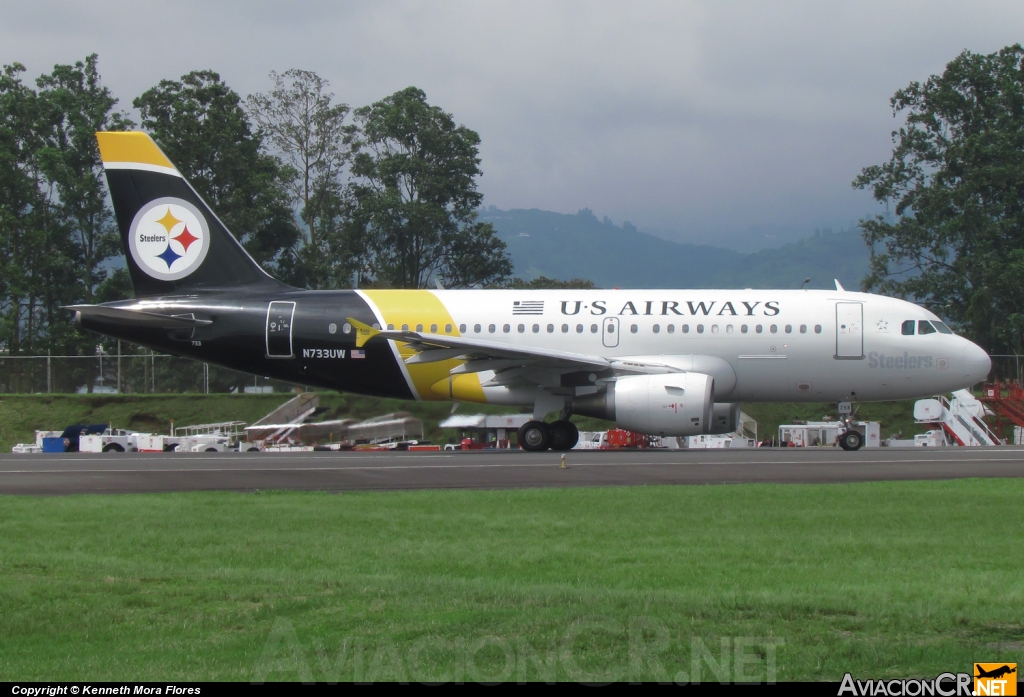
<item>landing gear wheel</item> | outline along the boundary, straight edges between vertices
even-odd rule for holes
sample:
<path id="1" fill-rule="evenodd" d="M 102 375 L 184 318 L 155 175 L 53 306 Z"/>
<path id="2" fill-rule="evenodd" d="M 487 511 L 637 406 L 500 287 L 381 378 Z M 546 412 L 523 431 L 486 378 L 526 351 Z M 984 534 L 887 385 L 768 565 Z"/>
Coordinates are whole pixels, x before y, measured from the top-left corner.
<path id="1" fill-rule="evenodd" d="M 549 425 L 550 437 L 550 448 L 555 451 L 566 451 L 570 450 L 578 443 L 579 437 L 579 432 L 577 428 L 571 421 L 565 420 L 559 420 Z"/>
<path id="2" fill-rule="evenodd" d="M 551 441 L 551 433 L 547 424 L 543 422 L 534 420 L 528 422 L 521 427 L 518 432 L 518 443 L 525 450 L 532 452 L 538 452 L 547 450 Z"/>
<path id="3" fill-rule="evenodd" d="M 855 451 L 860 449 L 863 445 L 863 437 L 858 431 L 848 430 L 839 437 L 839 444 L 842 449 L 849 451 Z"/>

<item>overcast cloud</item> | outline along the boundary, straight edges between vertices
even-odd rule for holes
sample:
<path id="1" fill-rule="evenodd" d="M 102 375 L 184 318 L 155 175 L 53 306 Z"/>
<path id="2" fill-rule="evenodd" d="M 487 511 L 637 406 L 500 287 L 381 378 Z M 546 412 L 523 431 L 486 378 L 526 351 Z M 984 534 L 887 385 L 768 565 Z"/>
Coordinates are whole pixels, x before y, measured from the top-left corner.
<path id="1" fill-rule="evenodd" d="M 869 196 L 849 186 L 862 167 L 888 158 L 895 123 L 888 102 L 895 89 L 938 72 L 963 49 L 986 54 L 1024 39 L 1024 2 L 601 2 L 593 0 L 570 2 L 173 2 L 8 2 L 2 4 L 0 63 L 23 62 L 32 77 L 96 51 L 104 81 L 129 109 L 133 98 L 157 82 L 196 69 L 214 68 L 242 96 L 269 88 L 268 71 L 307 68 L 329 80 L 338 99 L 359 107 L 412 84 L 423 88 L 431 101 L 480 134 L 485 203 L 504 208 L 535 208 L 572 213 L 582 207 L 672 239 L 736 245 L 754 229 L 762 246 L 774 242 L 762 233 L 775 230 L 780 237 L 819 226 L 847 224 L 876 209 Z"/>

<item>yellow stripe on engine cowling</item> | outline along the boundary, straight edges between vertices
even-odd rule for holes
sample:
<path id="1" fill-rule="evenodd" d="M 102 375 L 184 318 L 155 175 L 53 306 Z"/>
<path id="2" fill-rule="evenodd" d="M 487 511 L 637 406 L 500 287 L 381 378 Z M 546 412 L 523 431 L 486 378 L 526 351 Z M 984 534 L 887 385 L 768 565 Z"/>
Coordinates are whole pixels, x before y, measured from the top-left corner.
<path id="1" fill-rule="evenodd" d="M 102 162 L 107 163 L 132 163 L 159 166 L 174 169 L 173 165 L 147 133 L 137 131 L 127 131 L 123 132 L 96 132 Z"/>
<path id="2" fill-rule="evenodd" d="M 410 330 L 416 330 L 417 325 L 422 325 L 422 332 L 446 335 L 445 325 L 452 325 L 451 336 L 460 336 L 457 325 L 448 310 L 434 293 L 428 290 L 363 290 L 363 294 L 375 304 L 386 326 L 391 325 L 400 330 L 406 324 Z M 464 362 L 457 359 L 421 364 L 406 364 L 406 368 L 420 398 L 426 400 L 445 400 L 453 398 L 462 401 L 487 403 L 477 374 L 458 375 L 458 390 L 437 389 L 433 386 L 441 382 L 448 384 L 451 369 Z M 416 353 L 403 342 L 396 342 L 401 358 L 404 360 Z M 430 332 L 430 326 L 436 324 L 437 332 Z"/>

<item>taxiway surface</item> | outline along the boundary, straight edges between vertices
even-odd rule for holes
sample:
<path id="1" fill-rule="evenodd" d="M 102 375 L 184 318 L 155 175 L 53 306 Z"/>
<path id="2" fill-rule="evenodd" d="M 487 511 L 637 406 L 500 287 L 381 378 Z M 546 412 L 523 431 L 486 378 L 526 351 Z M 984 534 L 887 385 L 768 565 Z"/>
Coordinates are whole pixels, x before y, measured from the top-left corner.
<path id="1" fill-rule="evenodd" d="M 865 481 L 1024 477 L 1024 447 L 992 448 L 876 449 L 847 452 L 836 449 L 777 449 L 649 451 L 572 451 L 567 454 L 567 468 L 562 470 L 558 453 L 533 454 L 520 451 L 394 452 L 221 453 L 0 455 L 0 494 L 63 495 L 89 493 L 127 493 L 217 490 L 307 490 L 340 491 L 449 488 L 504 488 L 673 484 L 784 483 L 833 483 Z"/>

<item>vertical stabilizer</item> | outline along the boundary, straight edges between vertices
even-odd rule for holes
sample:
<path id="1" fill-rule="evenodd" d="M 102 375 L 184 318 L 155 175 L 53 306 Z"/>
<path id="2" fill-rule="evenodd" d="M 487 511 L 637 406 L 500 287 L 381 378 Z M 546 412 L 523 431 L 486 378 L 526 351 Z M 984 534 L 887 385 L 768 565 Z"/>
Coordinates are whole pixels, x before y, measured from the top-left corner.
<path id="1" fill-rule="evenodd" d="M 133 286 L 137 297 L 194 294 L 216 289 L 236 289 L 249 286 L 259 290 L 285 287 L 268 275 L 248 254 L 148 135 L 141 132 L 98 132 L 97 138 Z"/>

